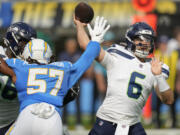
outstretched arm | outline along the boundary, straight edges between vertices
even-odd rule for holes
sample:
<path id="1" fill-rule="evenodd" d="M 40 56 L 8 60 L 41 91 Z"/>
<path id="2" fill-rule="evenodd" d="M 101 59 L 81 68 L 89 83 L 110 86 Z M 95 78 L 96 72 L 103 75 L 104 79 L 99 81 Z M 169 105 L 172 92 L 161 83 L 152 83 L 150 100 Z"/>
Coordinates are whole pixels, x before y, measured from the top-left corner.
<path id="1" fill-rule="evenodd" d="M 91 36 L 91 40 L 94 41 L 96 41 L 100 43 L 103 42 L 103 38 L 105 34 L 110 27 L 110 25 L 106 26 L 107 21 L 102 17 L 101 18 L 97 17 L 95 23 L 94 29 L 93 30 L 89 24 L 88 25 L 88 29 Z M 77 38 L 81 48 L 85 50 L 90 40 L 86 32 L 85 31 L 84 26 L 86 26 L 86 24 L 82 23 L 78 20 L 75 19 L 75 16 L 74 19 L 74 23 L 76 24 L 77 32 Z M 101 50 L 99 56 L 97 58 L 98 61 L 102 61 L 105 55 L 105 51 L 101 48 Z"/>
<path id="2" fill-rule="evenodd" d="M 83 50 L 85 50 L 90 40 L 84 28 L 87 24 L 83 23 L 82 23 L 78 20 L 75 18 L 75 14 L 73 17 L 74 18 L 74 22 L 76 26 L 77 32 L 77 39 L 80 46 Z"/>
<path id="3" fill-rule="evenodd" d="M 88 45 L 86 49 L 79 59 L 71 66 L 70 76 L 69 83 L 69 88 L 71 88 L 75 83 L 91 65 L 94 59 L 99 55 L 100 51 L 101 47 L 100 49 L 100 44 L 98 42 L 94 41 L 90 41 L 88 44 Z"/>
<path id="4" fill-rule="evenodd" d="M 151 68 L 152 72 L 155 76 L 156 82 L 157 80 L 157 85 L 155 87 L 156 92 L 158 96 L 162 102 L 169 105 L 173 104 L 174 100 L 174 96 L 173 92 L 170 88 L 166 81 L 164 76 L 162 74 L 162 63 L 158 60 L 160 59 L 153 58 L 151 64 Z"/>
<path id="5" fill-rule="evenodd" d="M 4 74 L 11 77 L 11 78 L 14 84 L 16 81 L 16 76 L 14 72 L 6 63 L 1 57 L 0 59 L 0 73 Z"/>

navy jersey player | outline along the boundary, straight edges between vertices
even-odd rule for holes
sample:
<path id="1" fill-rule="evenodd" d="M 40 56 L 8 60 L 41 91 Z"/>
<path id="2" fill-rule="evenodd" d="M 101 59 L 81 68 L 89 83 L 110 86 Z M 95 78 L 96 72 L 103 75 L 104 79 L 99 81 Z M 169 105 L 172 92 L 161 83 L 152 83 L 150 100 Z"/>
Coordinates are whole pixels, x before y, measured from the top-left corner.
<path id="1" fill-rule="evenodd" d="M 142 109 L 153 87 L 157 87 L 157 94 L 163 103 L 168 104 L 172 104 L 174 99 L 172 91 L 164 78 L 168 76 L 169 72 L 168 67 L 160 62 L 158 58 L 153 58 L 151 62 L 147 61 L 146 59 L 149 54 L 152 53 L 154 46 L 154 37 L 155 37 L 153 29 L 147 24 L 143 22 L 138 23 L 134 24 L 127 30 L 125 38 L 126 38 L 125 47 L 120 45 L 115 44 L 110 47 L 107 51 L 101 50 L 99 57 L 96 59 L 107 69 L 107 79 L 108 83 L 106 96 L 104 102 L 100 107 L 97 113 L 97 117 L 96 122 L 93 127 L 89 134 L 90 135 L 146 135 L 145 131 L 140 122 L 140 118 Z M 97 17 L 95 23 L 95 27 L 103 28 L 105 24 L 101 22 L 105 19 Z M 88 29 L 91 36 L 93 36 L 97 29 L 92 29 L 88 23 Z M 81 38 L 78 39 L 82 48 L 86 48 L 86 43 L 90 41 L 85 42 L 84 39 L 81 43 Z"/>
<path id="2" fill-rule="evenodd" d="M 19 110 L 19 105 L 17 97 L 17 93 L 14 85 L 9 77 L 5 75 L 1 74 L 0 75 L 0 120 L 0 135 L 4 135 L 5 133 L 13 122 L 17 118 Z M 5 46 L 5 50 L 1 45 L 0 48 L 0 56 L 4 59 L 15 57 L 20 57 L 21 53 L 22 53 L 21 48 L 22 47 L 29 42 L 32 38 L 36 38 L 36 32 L 32 27 L 25 23 L 19 22 L 13 24 L 7 29 L 6 36 L 4 39 Z"/>
<path id="3" fill-rule="evenodd" d="M 48 135 L 62 135 L 62 126 L 60 114 L 61 110 L 60 107 L 63 106 L 63 99 L 68 91 L 75 83 L 87 69 L 92 63 L 95 57 L 98 56 L 100 51 L 99 40 L 95 39 L 101 39 L 107 30 L 102 28 L 100 33 L 94 35 L 94 40 L 89 42 L 86 50 L 79 59 L 76 63 L 72 64 L 68 62 L 55 62 L 51 63 L 50 59 L 52 55 L 51 49 L 48 44 L 44 41 L 40 39 L 34 39 L 29 42 L 26 46 L 22 55 L 26 62 L 19 59 L 7 59 L 5 64 L 1 58 L 0 71 L 3 73 L 8 75 L 12 77 L 13 82 L 14 82 L 18 92 L 18 96 L 20 103 L 20 112 L 19 116 L 17 120 L 9 130 L 6 134 L 19 135 L 32 135 L 36 134 L 41 135 L 47 134 Z M 77 26 L 77 35 L 83 37 L 84 34 L 82 30 L 84 25 L 80 23 Z M 6 62 L 9 67 L 6 67 Z M 10 66 L 13 70 L 9 69 Z"/>

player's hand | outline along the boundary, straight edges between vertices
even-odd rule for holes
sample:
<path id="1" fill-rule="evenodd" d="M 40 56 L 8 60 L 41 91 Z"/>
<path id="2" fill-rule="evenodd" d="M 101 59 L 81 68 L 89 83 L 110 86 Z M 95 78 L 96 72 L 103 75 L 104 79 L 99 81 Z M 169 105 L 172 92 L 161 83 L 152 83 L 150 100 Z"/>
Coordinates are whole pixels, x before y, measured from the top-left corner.
<path id="1" fill-rule="evenodd" d="M 78 26 L 82 26 L 83 27 L 87 25 L 88 24 L 80 22 L 77 18 L 76 20 L 75 14 L 73 14 L 73 20 L 75 25 Z"/>
<path id="2" fill-rule="evenodd" d="M 94 23 L 94 28 L 92 29 L 89 23 L 87 26 L 88 26 L 88 30 L 91 37 L 92 42 L 93 41 L 96 41 L 100 43 L 101 43 L 105 40 L 103 38 L 105 34 L 108 30 L 110 27 L 110 25 L 106 25 L 107 22 L 108 21 L 103 18 L 105 17 L 98 17 L 100 16 L 96 17 L 95 24 Z"/>
<path id="3" fill-rule="evenodd" d="M 80 87 L 78 82 L 69 90 L 68 91 L 68 92 L 65 96 L 63 100 L 63 106 L 64 106 L 75 99 L 79 94 L 80 90 Z"/>
<path id="4" fill-rule="evenodd" d="M 151 65 L 151 70 L 154 75 L 160 75 L 162 72 L 162 65 L 163 63 L 158 59 L 160 58 L 152 58 Z"/>

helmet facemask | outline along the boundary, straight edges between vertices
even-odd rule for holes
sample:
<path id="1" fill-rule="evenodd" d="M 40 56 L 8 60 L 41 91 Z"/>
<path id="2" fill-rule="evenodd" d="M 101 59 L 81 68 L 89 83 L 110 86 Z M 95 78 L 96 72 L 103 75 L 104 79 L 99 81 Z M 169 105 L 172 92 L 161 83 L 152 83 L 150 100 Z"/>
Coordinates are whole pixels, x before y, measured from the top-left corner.
<path id="1" fill-rule="evenodd" d="M 134 39 L 133 42 L 135 46 L 134 54 L 138 57 L 141 58 L 147 58 L 148 55 L 153 52 L 154 46 L 154 40 L 151 36 L 147 35 L 140 35 Z"/>
<path id="2" fill-rule="evenodd" d="M 154 48 L 154 37 L 153 37 L 149 35 L 136 35 L 138 36 L 134 37 L 133 41 L 134 47 L 134 53 L 137 57 L 142 58 L 147 58 L 147 56 L 153 52 Z"/>

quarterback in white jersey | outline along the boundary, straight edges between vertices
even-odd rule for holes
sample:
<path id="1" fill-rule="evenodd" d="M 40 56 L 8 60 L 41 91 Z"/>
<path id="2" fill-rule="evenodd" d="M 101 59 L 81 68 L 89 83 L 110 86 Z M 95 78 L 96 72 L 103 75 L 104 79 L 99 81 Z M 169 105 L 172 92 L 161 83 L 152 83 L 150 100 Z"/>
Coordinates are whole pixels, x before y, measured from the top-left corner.
<path id="1" fill-rule="evenodd" d="M 125 38 L 126 38 L 125 47 L 117 45 L 114 45 L 105 52 L 102 48 L 97 60 L 106 68 L 107 72 L 107 81 L 108 83 L 106 96 L 104 101 L 97 113 L 96 122 L 93 127 L 89 134 L 90 135 L 146 135 L 145 131 L 140 122 L 140 118 L 142 109 L 153 87 L 155 86 L 157 90 L 157 94 L 163 103 L 168 104 L 172 104 L 174 99 L 173 94 L 170 88 L 165 79 L 168 75 L 168 66 L 166 69 L 162 68 L 162 64 L 158 58 L 152 58 L 151 62 L 147 62 L 147 56 L 153 52 L 154 48 L 154 37 L 155 35 L 153 29 L 146 23 L 141 22 L 131 25 L 129 29 L 127 30 Z M 88 29 L 91 36 L 95 35 L 99 35 L 98 31 L 104 28 L 107 22 L 102 16 L 101 18 L 97 17 L 96 19 L 94 28 L 99 27 L 99 30 L 95 29 L 92 29 L 88 23 Z M 81 48 L 86 49 L 86 43 L 89 41 L 88 36 L 86 39 L 78 38 Z"/>
<path id="2" fill-rule="evenodd" d="M 156 82 L 155 76 L 152 74 L 151 70 L 151 66 L 150 62 L 147 62 L 143 63 L 130 52 L 122 46 L 118 45 L 114 45 L 108 49 L 103 60 L 102 59 L 101 64 L 105 67 L 107 71 L 108 81 L 108 86 L 105 100 L 99 109 L 97 113 L 97 117 L 102 118 L 102 119 L 116 123 L 120 123 L 125 124 L 132 125 L 138 122 L 140 122 L 140 115 L 148 97 L 151 92 L 153 87 Z M 169 69 L 164 64 L 163 72 L 164 76 L 168 76 Z"/>

